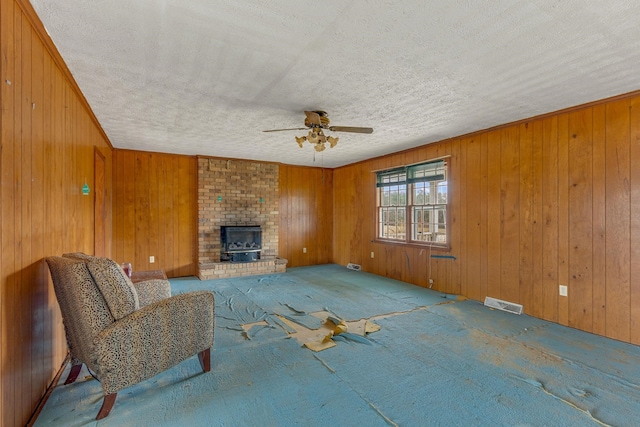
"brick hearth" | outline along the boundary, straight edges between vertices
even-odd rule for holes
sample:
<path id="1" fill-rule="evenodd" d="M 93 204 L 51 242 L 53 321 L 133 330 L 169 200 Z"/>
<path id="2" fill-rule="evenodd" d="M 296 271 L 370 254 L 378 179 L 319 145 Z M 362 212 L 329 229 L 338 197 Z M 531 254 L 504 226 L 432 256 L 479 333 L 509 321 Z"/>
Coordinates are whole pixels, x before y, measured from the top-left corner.
<path id="1" fill-rule="evenodd" d="M 282 273 L 286 272 L 286 266 L 287 260 L 279 258 L 264 258 L 258 261 L 242 263 L 221 262 L 217 263 L 200 264 L 199 269 L 198 277 L 202 280 L 233 277 L 277 273 Z"/>

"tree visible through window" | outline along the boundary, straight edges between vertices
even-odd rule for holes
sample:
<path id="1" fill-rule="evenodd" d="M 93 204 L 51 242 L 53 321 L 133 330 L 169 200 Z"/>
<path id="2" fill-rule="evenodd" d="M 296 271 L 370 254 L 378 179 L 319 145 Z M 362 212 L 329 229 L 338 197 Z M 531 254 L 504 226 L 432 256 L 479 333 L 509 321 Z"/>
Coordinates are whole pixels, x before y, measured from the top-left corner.
<path id="1" fill-rule="evenodd" d="M 381 239 L 411 243 L 427 243 L 432 242 L 443 245 L 447 245 L 447 206 L 448 202 L 447 181 L 447 160 L 439 160 L 378 172 L 377 176 L 378 202 L 378 228 L 377 237 Z"/>

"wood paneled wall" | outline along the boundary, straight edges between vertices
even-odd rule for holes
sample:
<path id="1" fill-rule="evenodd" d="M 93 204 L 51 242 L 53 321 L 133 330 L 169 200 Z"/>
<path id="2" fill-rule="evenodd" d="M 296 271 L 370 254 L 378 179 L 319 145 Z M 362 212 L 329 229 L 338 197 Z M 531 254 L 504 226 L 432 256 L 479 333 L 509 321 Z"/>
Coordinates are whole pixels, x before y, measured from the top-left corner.
<path id="1" fill-rule="evenodd" d="M 28 1 L 1 0 L 0 5 L 0 68 L 1 134 L 0 173 L 1 177 L 0 282 L 0 425 L 9 427 L 25 425 L 66 357 L 67 350 L 62 321 L 44 257 L 74 251 L 94 252 L 94 191 L 88 196 L 82 196 L 81 188 L 85 182 L 94 189 L 94 149 L 100 150 L 110 169 L 112 157 L 110 145 L 45 32 Z M 111 174 L 107 172 L 106 180 L 107 206 L 111 205 Z M 106 215 L 105 234 L 111 235 L 111 209 Z M 110 240 L 106 239 L 106 251 L 111 252 Z"/>
<path id="2" fill-rule="evenodd" d="M 293 267 L 331 263 L 332 249 L 333 219 L 333 170 L 305 167 L 280 165 L 279 174 L 279 202 L 280 206 L 279 229 L 279 256 L 288 260 L 287 267 Z M 306 253 L 302 252 L 305 247 Z"/>
<path id="3" fill-rule="evenodd" d="M 343 265 L 349 262 L 361 264 L 364 270 L 428 287 L 428 277 L 434 278 L 434 289 L 463 295 L 481 301 L 490 296 L 522 304 L 526 314 L 631 343 L 640 344 L 640 96 L 635 94 L 539 118 L 425 146 L 409 151 L 340 168 L 334 171 L 334 261 Z M 375 243 L 375 175 L 372 171 L 431 159 L 451 155 L 449 195 L 450 203 L 451 250 L 447 251 L 433 249 L 433 253 L 453 255 L 455 260 L 430 258 L 430 249 Z M 568 285 L 568 297 L 559 296 L 559 285 Z"/>
<path id="4" fill-rule="evenodd" d="M 169 277 L 196 275 L 197 215 L 197 161 L 195 157 L 123 150 L 115 150 L 113 156 L 114 195 L 113 246 L 113 258 L 119 262 L 132 262 L 134 270 L 143 270 L 163 268 Z M 279 256 L 288 260 L 288 267 L 323 264 L 331 262 L 333 225 L 333 171 L 326 169 L 279 165 Z M 148 263 L 150 254 L 155 256 L 155 264 Z"/>
<path id="5" fill-rule="evenodd" d="M 119 262 L 132 262 L 134 271 L 163 268 L 169 277 L 196 275 L 197 247 L 197 161 L 195 157 L 123 150 L 115 150 L 113 156 L 114 195 L 113 246 L 113 258 Z M 326 169 L 279 165 L 279 212 L 278 255 L 288 260 L 288 267 L 323 264 L 331 262 L 333 225 L 333 171 Z M 155 264 L 149 264 L 149 255 L 155 255 Z"/>
<path id="6" fill-rule="evenodd" d="M 123 150 L 115 150 L 113 156 L 114 196 L 113 210 L 114 214 L 113 259 L 119 262 L 131 262 L 133 270 L 147 270 L 164 269 L 168 277 L 192 276 L 196 274 L 197 244 L 197 157 Z M 154 264 L 149 262 L 149 256 L 155 256 Z"/>

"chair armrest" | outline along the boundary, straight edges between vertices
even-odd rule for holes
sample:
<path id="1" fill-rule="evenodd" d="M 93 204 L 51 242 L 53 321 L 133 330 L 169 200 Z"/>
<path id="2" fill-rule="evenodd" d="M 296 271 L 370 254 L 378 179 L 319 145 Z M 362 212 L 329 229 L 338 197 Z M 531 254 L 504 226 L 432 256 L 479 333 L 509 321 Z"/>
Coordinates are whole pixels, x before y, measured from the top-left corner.
<path id="1" fill-rule="evenodd" d="M 137 292 L 139 301 L 139 305 L 141 308 L 161 300 L 171 297 L 171 288 L 169 280 L 157 279 L 138 282 L 134 282 L 133 285 Z"/>
<path id="2" fill-rule="evenodd" d="M 100 332 L 94 339 L 98 370 L 97 376 L 100 380 L 105 394 L 114 393 L 126 387 L 151 377 L 212 346 L 214 331 L 214 294 L 208 291 L 195 291 L 167 298 L 142 308 L 117 321 Z"/>

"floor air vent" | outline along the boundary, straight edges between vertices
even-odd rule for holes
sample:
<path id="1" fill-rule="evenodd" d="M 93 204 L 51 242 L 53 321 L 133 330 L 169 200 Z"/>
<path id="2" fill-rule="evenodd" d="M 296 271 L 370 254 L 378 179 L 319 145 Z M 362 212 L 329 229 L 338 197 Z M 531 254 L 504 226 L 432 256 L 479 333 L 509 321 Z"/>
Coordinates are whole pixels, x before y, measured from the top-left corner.
<path id="1" fill-rule="evenodd" d="M 357 264 L 349 263 L 348 262 L 347 268 L 353 270 L 359 271 L 361 270 L 361 266 Z"/>
<path id="2" fill-rule="evenodd" d="M 523 306 L 519 304 L 509 302 L 497 299 L 490 297 L 486 297 L 484 303 L 485 306 L 504 311 L 519 315 L 522 314 Z"/>

